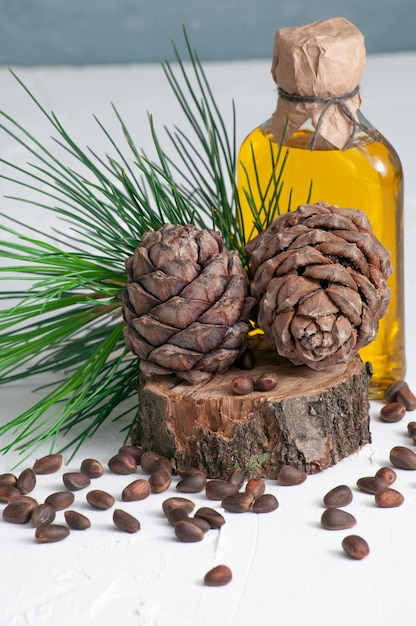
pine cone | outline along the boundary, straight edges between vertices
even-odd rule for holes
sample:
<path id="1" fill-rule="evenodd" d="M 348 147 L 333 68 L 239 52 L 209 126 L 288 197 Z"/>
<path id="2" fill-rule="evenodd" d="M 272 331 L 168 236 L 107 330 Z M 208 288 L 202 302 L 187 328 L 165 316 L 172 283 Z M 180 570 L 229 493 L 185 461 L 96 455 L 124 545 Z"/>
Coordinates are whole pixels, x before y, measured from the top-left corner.
<path id="1" fill-rule="evenodd" d="M 386 313 L 391 293 L 385 282 L 392 272 L 389 253 L 374 235 L 366 215 L 360 210 L 339 208 L 322 202 L 300 206 L 296 211 L 280 215 L 270 226 L 246 246 L 251 260 L 250 270 L 252 277 L 251 292 L 259 303 L 258 324 L 280 355 L 286 357 L 296 365 L 305 364 L 318 371 L 334 364 L 344 362 L 376 338 L 379 319 Z"/>
<path id="2" fill-rule="evenodd" d="M 243 352 L 249 327 L 246 321 L 254 300 L 248 296 L 248 278 L 236 252 L 227 250 L 219 234 L 215 231 L 196 227 L 166 224 L 159 230 L 145 233 L 138 248 L 126 262 L 129 281 L 122 298 L 124 318 L 127 324 L 125 328 L 125 343 L 132 352 L 140 357 L 140 368 L 145 376 L 172 374 L 190 382 L 197 382 L 210 378 L 212 373 L 226 370 Z"/>

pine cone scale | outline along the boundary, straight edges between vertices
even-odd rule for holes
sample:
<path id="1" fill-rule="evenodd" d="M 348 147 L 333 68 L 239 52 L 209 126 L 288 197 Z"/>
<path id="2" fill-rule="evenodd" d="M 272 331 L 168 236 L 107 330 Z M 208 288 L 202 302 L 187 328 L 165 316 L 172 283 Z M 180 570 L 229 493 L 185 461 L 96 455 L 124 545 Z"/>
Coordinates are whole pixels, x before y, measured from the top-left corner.
<path id="1" fill-rule="evenodd" d="M 283 275 L 297 271 L 298 269 L 313 264 L 325 264 L 330 263 L 330 260 L 325 257 L 319 250 L 319 248 L 313 248 L 309 246 L 307 246 L 301 251 L 297 251 L 293 252 L 289 251 L 286 258 L 276 270 L 276 275 Z"/>
<path id="2" fill-rule="evenodd" d="M 246 292 L 246 282 L 240 275 L 231 277 L 225 290 L 212 307 L 199 316 L 199 321 L 206 324 L 223 324 L 228 326 L 232 326 L 239 320 L 241 313 Z"/>
<path id="3" fill-rule="evenodd" d="M 317 322 L 319 326 L 319 327 L 323 332 L 327 331 L 328 332 L 332 332 L 334 325 L 335 324 L 337 319 L 335 315 L 333 314 L 329 314 L 320 316 Z"/>
<path id="4" fill-rule="evenodd" d="M 364 306 L 363 311 L 362 320 L 360 328 L 360 334 L 357 340 L 357 347 L 359 348 L 365 346 L 376 338 L 376 329 L 373 322 L 373 313 L 368 306 Z"/>
<path id="5" fill-rule="evenodd" d="M 297 307 L 297 315 L 306 316 L 314 320 L 325 314 L 325 316 L 338 313 L 339 309 L 338 308 L 324 290 L 319 290 L 306 297 L 302 297 L 299 301 Z"/>
<path id="6" fill-rule="evenodd" d="M 203 369 L 203 371 L 213 373 L 225 371 L 235 362 L 242 350 L 233 350 L 220 348 L 204 355 L 197 364 L 197 367 Z"/>
<path id="7" fill-rule="evenodd" d="M 163 343 L 167 342 L 177 332 L 177 328 L 164 324 L 163 324 L 155 319 L 150 315 L 144 315 L 140 317 L 140 324 L 137 317 L 133 318 L 129 326 L 149 344 L 152 346 L 158 346 L 161 342 Z"/>
<path id="8" fill-rule="evenodd" d="M 348 318 L 341 315 L 337 318 L 335 322 L 334 327 L 336 334 L 336 343 L 343 345 L 352 339 L 353 339 L 355 343 L 356 337 L 356 332 L 352 328 Z"/>
<path id="9" fill-rule="evenodd" d="M 126 326 L 124 329 L 124 338 L 126 345 L 130 351 L 139 356 L 140 358 L 147 359 L 151 353 L 154 347 L 147 342 L 130 326 Z"/>
<path id="10" fill-rule="evenodd" d="M 343 239 L 358 246 L 370 264 L 380 268 L 381 273 L 387 278 L 392 274 L 392 267 L 390 261 L 390 255 L 386 248 L 369 233 L 361 231 L 356 233 L 349 231 L 341 231 L 336 234 Z"/>
<path id="11" fill-rule="evenodd" d="M 149 259 L 147 250 L 144 248 L 137 248 L 133 256 L 128 260 L 128 265 L 127 270 L 132 276 L 134 280 L 148 273 L 152 272 L 155 268 Z"/>
<path id="12" fill-rule="evenodd" d="M 148 378 L 155 376 L 163 376 L 173 374 L 173 370 L 159 366 L 154 362 L 143 359 L 140 363 L 140 369 L 144 376 Z"/>
<path id="13" fill-rule="evenodd" d="M 246 322 L 239 321 L 227 330 L 220 345 L 221 349 L 234 350 L 241 350 L 242 342 L 246 339 L 249 328 Z"/>
<path id="14" fill-rule="evenodd" d="M 369 278 L 376 287 L 378 292 L 378 305 L 379 317 L 381 318 L 387 311 L 391 295 L 391 292 L 389 288 L 386 284 L 383 274 L 374 266 L 369 266 L 370 274 Z"/>
<path id="15" fill-rule="evenodd" d="M 160 301 L 156 298 L 143 289 L 138 283 L 132 283 L 127 286 L 126 290 L 127 292 L 127 299 L 132 309 L 139 315 L 147 314 L 151 309 L 160 304 Z"/>
<path id="16" fill-rule="evenodd" d="M 296 249 L 302 248 L 308 245 L 314 247 L 318 244 L 326 242 L 333 238 L 333 233 L 326 231 L 317 229 L 312 231 L 304 226 L 303 225 L 301 231 L 300 229 L 300 225 L 299 225 L 291 230 L 299 229 L 300 231 L 300 234 L 293 238 L 289 246 L 282 248 L 276 248 L 275 252 L 282 249 L 286 249 L 290 251 Z"/>
<path id="17" fill-rule="evenodd" d="M 169 337 L 169 342 L 178 347 L 197 351 L 200 353 L 205 353 L 215 349 L 223 339 L 227 331 L 227 326 L 220 325 L 206 324 L 195 322 L 183 330 Z"/>
<path id="18" fill-rule="evenodd" d="M 201 271 L 199 275 L 192 279 L 183 289 L 181 293 L 181 297 L 197 300 L 201 300 L 210 303 L 214 300 L 218 299 L 224 291 L 227 285 L 228 279 L 228 260 L 226 254 L 222 253 L 214 256 Z"/>
<path id="19" fill-rule="evenodd" d="M 361 321 L 362 309 L 362 300 L 357 292 L 345 287 L 336 284 L 326 289 L 326 293 L 335 304 L 345 317 L 351 320 L 351 323 L 355 326 L 359 325 Z"/>
<path id="20" fill-rule="evenodd" d="M 200 270 L 200 266 L 196 263 L 188 259 L 175 259 L 166 264 L 161 265 L 160 270 L 165 274 L 169 276 L 177 278 L 183 280 L 184 284 L 196 279 Z"/>
<path id="21" fill-rule="evenodd" d="M 151 357 L 152 361 L 161 366 L 176 371 L 185 371 L 194 367 L 201 357 L 201 353 L 194 351 L 178 347 L 171 344 L 165 344 L 153 349 L 147 358 Z"/>
<path id="22" fill-rule="evenodd" d="M 153 296 L 162 302 L 179 294 L 187 283 L 183 278 L 178 278 L 174 276 L 171 276 L 160 270 L 155 271 L 144 275 L 138 282 L 148 294 Z"/>
<path id="23" fill-rule="evenodd" d="M 368 273 L 368 264 L 363 254 L 358 247 L 348 245 L 344 242 L 336 242 L 332 241 L 320 244 L 316 248 L 330 259 L 331 257 L 343 260 L 359 270 L 362 274 L 367 275 Z"/>
<path id="24" fill-rule="evenodd" d="M 270 328 L 265 325 L 261 326 L 262 317 L 261 315 L 262 311 L 259 312 L 259 324 L 263 329 L 267 338 L 268 338 L 271 343 L 275 343 L 279 354 L 282 354 L 283 350 L 288 353 L 284 355 L 286 356 L 296 364 L 300 364 L 297 358 L 295 344 L 295 339 L 292 334 L 291 329 L 291 323 L 294 317 L 294 309 L 289 309 L 284 311 L 280 311 L 274 315 L 272 326 Z M 288 356 L 290 353 L 291 357 Z"/>
<path id="25" fill-rule="evenodd" d="M 225 245 L 219 233 L 209 229 L 200 229 L 195 238 L 198 244 L 198 260 L 201 267 L 210 261 L 208 260 L 216 254 L 225 250 Z"/>
<path id="26" fill-rule="evenodd" d="M 358 290 L 356 282 L 349 271 L 345 267 L 338 263 L 322 265 L 312 265 L 307 267 L 303 272 L 302 276 L 312 278 L 318 281 L 326 281 L 332 283 L 338 283 L 356 291 Z"/>
<path id="27" fill-rule="evenodd" d="M 167 301 L 154 307 L 151 312 L 152 316 L 161 323 L 179 328 L 187 327 L 198 319 L 209 307 L 209 303 L 200 300 L 196 300 L 175 296 Z"/>
<path id="28" fill-rule="evenodd" d="M 329 230 L 345 230 L 349 231 L 352 230 L 356 231 L 358 230 L 355 224 L 348 218 L 334 212 L 329 213 L 316 213 L 307 218 L 303 221 L 303 225 L 310 229 L 322 229 L 326 231 Z"/>
<path id="29" fill-rule="evenodd" d="M 301 300 L 303 300 L 308 297 L 317 292 L 319 285 L 315 280 L 308 279 L 303 276 L 294 275 L 290 280 L 285 280 L 280 283 L 276 283 L 278 279 L 273 279 L 274 283 L 270 285 L 270 291 L 276 299 L 280 310 L 291 308 Z M 278 292 L 273 291 L 277 288 Z"/>
<path id="30" fill-rule="evenodd" d="M 228 280 L 228 276 L 220 277 L 216 277 L 214 281 L 210 276 L 202 276 L 198 279 L 195 279 L 185 287 L 181 293 L 181 297 L 193 300 L 198 300 L 209 304 L 218 299 L 224 291 L 227 285 Z"/>

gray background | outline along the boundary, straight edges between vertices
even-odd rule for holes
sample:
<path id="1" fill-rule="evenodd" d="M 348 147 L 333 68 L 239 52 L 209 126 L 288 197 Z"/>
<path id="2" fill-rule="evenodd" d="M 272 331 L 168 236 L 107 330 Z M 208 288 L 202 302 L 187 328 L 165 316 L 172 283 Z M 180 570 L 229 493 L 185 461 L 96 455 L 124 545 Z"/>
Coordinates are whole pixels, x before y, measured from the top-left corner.
<path id="1" fill-rule="evenodd" d="M 172 57 L 169 35 L 173 36 L 180 48 L 183 41 L 181 30 L 184 22 L 192 43 L 203 60 L 269 58 L 272 52 L 274 32 L 278 28 L 341 15 L 351 20 L 365 35 L 368 53 L 416 50 L 416 0 L 314 0 L 176 0 L 0 0 L 0 65 L 85 64 L 156 62 Z"/>

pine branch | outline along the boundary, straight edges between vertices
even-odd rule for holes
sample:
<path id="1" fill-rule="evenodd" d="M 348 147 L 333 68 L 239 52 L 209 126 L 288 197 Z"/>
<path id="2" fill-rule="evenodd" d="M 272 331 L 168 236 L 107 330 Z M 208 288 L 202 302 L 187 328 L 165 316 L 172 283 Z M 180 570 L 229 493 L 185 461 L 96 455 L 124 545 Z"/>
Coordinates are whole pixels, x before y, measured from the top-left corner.
<path id="1" fill-rule="evenodd" d="M 196 52 L 192 48 L 184 27 L 183 32 L 190 65 L 188 70 L 172 40 L 177 63 L 173 66 L 166 61 L 162 66 L 170 87 L 185 116 L 188 128 L 164 129 L 166 142 L 161 139 L 152 115 L 148 119 L 155 155 L 153 160 L 135 145 L 132 134 L 114 104 L 113 111 L 125 139 L 127 155 L 98 118 L 94 118 L 109 144 L 109 153 L 101 156 L 88 147 L 79 147 L 54 113 L 48 113 L 20 79 L 12 72 L 22 89 L 51 126 L 57 154 L 6 112 L 0 110 L 0 129 L 29 155 L 29 161 L 23 167 L 0 158 L 0 176 L 18 190 L 10 199 L 20 203 L 27 203 L 59 219 L 60 227 L 46 234 L 7 215 L 0 227 L 0 279 L 6 287 L 0 293 L 0 300 L 10 306 L 0 311 L 0 385 L 41 374 L 50 376 L 51 382 L 41 389 L 42 399 L 0 428 L 0 436 L 10 437 L 2 451 L 17 447 L 25 452 L 50 439 L 52 449 L 62 434 L 70 438 L 64 447 L 75 450 L 108 419 L 132 419 L 138 361 L 130 358 L 124 344 L 120 297 L 126 282 L 125 259 L 131 255 L 145 232 L 157 229 L 166 222 L 219 229 L 228 249 L 237 249 L 246 267 L 244 225 L 235 176 L 237 161 L 235 108 L 233 103 L 231 129 L 227 128 Z M 256 227 L 270 222 L 278 210 L 282 171 L 273 174 L 268 187 L 277 193 L 273 203 L 259 207 L 248 197 Z M 51 375 L 59 372 L 58 383 Z"/>

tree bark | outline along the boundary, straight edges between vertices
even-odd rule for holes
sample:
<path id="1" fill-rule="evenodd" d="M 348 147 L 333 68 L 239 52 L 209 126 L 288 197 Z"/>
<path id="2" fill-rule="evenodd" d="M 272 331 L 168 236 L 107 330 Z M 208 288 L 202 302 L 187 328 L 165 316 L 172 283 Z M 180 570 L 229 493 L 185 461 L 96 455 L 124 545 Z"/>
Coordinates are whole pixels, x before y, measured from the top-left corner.
<path id="1" fill-rule="evenodd" d="M 275 350 L 265 349 L 261 340 L 259 348 L 254 347 L 256 366 L 251 370 L 240 370 L 234 367 L 204 383 L 189 385 L 173 377 L 156 377 L 150 381 L 140 378 L 138 419 L 132 435 L 132 443 L 154 451 L 174 460 L 176 466 L 191 466 L 199 468 L 210 477 L 226 478 L 237 465 L 249 475 L 275 479 L 282 464 L 289 464 L 312 474 L 331 466 L 370 442 L 368 386 L 371 375 L 371 365 L 355 357 L 345 364 L 334 366 L 324 371 L 316 371 L 304 366 L 295 366 L 277 356 Z M 231 393 L 231 380 L 238 375 L 250 375 L 255 381 L 264 371 L 277 373 L 279 383 L 272 392 L 253 392 L 243 397 Z"/>

